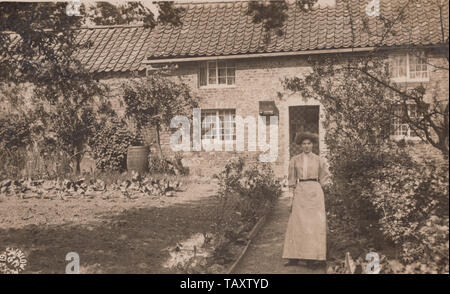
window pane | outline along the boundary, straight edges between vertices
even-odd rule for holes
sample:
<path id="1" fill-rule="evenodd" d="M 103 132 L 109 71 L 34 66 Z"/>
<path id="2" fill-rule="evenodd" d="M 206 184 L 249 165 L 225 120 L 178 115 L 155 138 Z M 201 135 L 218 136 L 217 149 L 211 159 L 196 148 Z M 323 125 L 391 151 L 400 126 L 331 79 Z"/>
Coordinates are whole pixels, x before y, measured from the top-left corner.
<path id="1" fill-rule="evenodd" d="M 235 67 L 234 62 L 224 61 L 210 61 L 206 63 L 207 67 L 207 78 L 206 80 L 207 84 L 215 85 L 219 84 L 220 85 L 235 85 Z M 199 84 L 203 84 L 203 81 L 199 79 Z"/>
<path id="2" fill-rule="evenodd" d="M 220 68 L 219 67 L 218 72 L 219 77 L 226 77 L 226 68 Z"/>
<path id="3" fill-rule="evenodd" d="M 409 59 L 409 63 L 410 71 L 415 71 L 416 60 L 415 56 L 410 55 Z"/>
<path id="4" fill-rule="evenodd" d="M 234 122 L 234 115 L 231 113 L 227 113 L 224 117 L 224 139 L 227 140 L 233 140 L 234 138 L 234 133 L 235 129 Z"/>
<path id="5" fill-rule="evenodd" d="M 406 76 L 406 55 L 393 55 L 391 59 L 391 74 L 393 78 L 407 77 Z"/>
<path id="6" fill-rule="evenodd" d="M 201 119 L 202 117 L 202 138 L 207 139 L 213 139 L 216 132 L 221 140 L 235 140 L 235 109 L 219 109 L 217 110 L 213 109 L 208 110 L 202 110 Z"/>
<path id="7" fill-rule="evenodd" d="M 398 73 L 399 77 L 406 77 L 406 69 L 407 71 L 406 64 L 406 56 L 400 56 L 398 60 Z"/>
<path id="8" fill-rule="evenodd" d="M 235 69 L 233 68 L 227 68 L 227 76 L 232 77 L 236 76 L 235 75 Z"/>
<path id="9" fill-rule="evenodd" d="M 207 75 L 206 68 L 206 64 L 203 63 L 200 67 L 199 74 L 199 86 L 206 86 L 207 82 Z"/>
<path id="10" fill-rule="evenodd" d="M 226 68 L 227 66 L 226 62 L 222 61 L 219 61 L 218 63 L 218 67 L 221 68 Z"/>
<path id="11" fill-rule="evenodd" d="M 406 115 L 404 112 L 404 108 L 401 104 L 394 107 L 394 113 L 395 117 L 392 120 L 392 126 L 391 135 L 404 136 L 409 138 L 418 136 L 410 127 L 406 121 Z M 410 119 L 416 119 L 420 118 L 420 113 L 419 113 L 417 105 L 413 104 L 407 104 L 407 108 Z"/>
<path id="12" fill-rule="evenodd" d="M 202 116 L 201 114 L 202 120 L 202 138 L 209 139 L 213 139 L 215 135 L 217 130 L 215 129 L 217 128 L 216 123 L 216 118 L 215 114 L 210 111 L 203 111 L 202 109 Z"/>
<path id="13" fill-rule="evenodd" d="M 208 68 L 211 69 L 215 69 L 216 67 L 216 62 L 208 62 Z"/>
<path id="14" fill-rule="evenodd" d="M 216 66 L 216 62 L 208 62 L 208 76 L 209 76 L 208 80 L 208 84 L 217 84 L 217 77 Z"/>
<path id="15" fill-rule="evenodd" d="M 417 112 L 417 106 L 415 105 L 408 105 L 409 113 L 410 118 L 416 118 L 418 117 Z"/>
<path id="16" fill-rule="evenodd" d="M 217 83 L 216 70 L 214 69 L 209 69 L 208 75 L 209 75 L 208 83 L 211 84 L 215 84 Z"/>
<path id="17" fill-rule="evenodd" d="M 427 78 L 428 76 L 428 72 L 427 61 L 426 57 L 418 56 L 417 53 L 411 53 L 409 58 L 410 62 L 410 78 L 412 79 L 416 79 Z"/>
<path id="18" fill-rule="evenodd" d="M 226 78 L 226 69 L 224 68 L 219 68 L 218 71 L 219 80 L 219 84 L 225 84 L 227 83 Z"/>
<path id="19" fill-rule="evenodd" d="M 401 135 L 403 136 L 407 136 L 408 134 L 408 126 L 407 124 L 403 124 L 401 127 Z"/>
<path id="20" fill-rule="evenodd" d="M 210 75 L 208 82 L 208 84 L 216 84 L 217 82 L 216 81 L 216 77 L 215 76 L 211 77 Z"/>

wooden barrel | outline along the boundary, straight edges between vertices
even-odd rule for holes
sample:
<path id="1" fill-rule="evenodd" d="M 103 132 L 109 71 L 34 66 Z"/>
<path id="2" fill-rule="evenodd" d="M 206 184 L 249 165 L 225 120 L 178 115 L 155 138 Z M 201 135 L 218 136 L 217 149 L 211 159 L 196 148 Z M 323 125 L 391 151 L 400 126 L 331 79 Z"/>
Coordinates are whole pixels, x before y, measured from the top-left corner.
<path id="1" fill-rule="evenodd" d="M 148 146 L 130 146 L 129 148 L 128 146 L 127 157 L 127 168 L 128 172 L 133 170 L 141 173 L 149 171 L 148 170 L 148 160 L 149 150 Z"/>

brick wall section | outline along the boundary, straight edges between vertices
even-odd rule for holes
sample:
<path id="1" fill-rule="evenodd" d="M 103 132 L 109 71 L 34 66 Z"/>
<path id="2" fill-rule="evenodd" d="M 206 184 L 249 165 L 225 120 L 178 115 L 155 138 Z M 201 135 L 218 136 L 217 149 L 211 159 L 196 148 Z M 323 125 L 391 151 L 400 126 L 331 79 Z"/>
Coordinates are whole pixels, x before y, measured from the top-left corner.
<path id="1" fill-rule="evenodd" d="M 283 89 L 281 81 L 284 77 L 305 75 L 310 69 L 307 64 L 305 56 L 293 56 L 289 57 L 280 57 L 241 59 L 236 61 L 236 83 L 234 87 L 220 88 L 198 88 L 198 63 L 188 62 L 180 64 L 178 69 L 173 72 L 174 78 L 180 76 L 184 82 L 190 86 L 194 94 L 201 98 L 200 107 L 204 109 L 218 109 L 229 108 L 236 109 L 236 114 L 243 117 L 252 116 L 256 119 L 259 114 L 259 101 L 274 101 L 279 111 L 278 157 L 273 166 L 276 173 L 280 178 L 286 175 L 289 159 L 289 128 L 288 107 L 299 105 L 321 105 L 316 101 L 302 97 L 297 94 L 290 94 Z M 221 151 L 209 152 L 202 151 L 198 152 L 183 152 L 184 161 L 191 169 L 192 173 L 200 175 L 211 175 L 221 169 L 228 158 L 238 153 Z M 430 94 L 429 100 L 432 100 L 431 94 L 448 100 L 449 89 L 448 84 L 448 71 L 435 69 L 431 73 L 430 82 L 426 84 Z M 118 113 L 123 113 L 123 106 L 120 102 L 120 84 L 128 78 L 125 76 L 110 76 L 104 79 L 111 87 L 117 89 L 111 95 L 112 101 L 118 99 L 112 104 Z M 164 152 L 168 154 L 172 153 L 169 143 L 171 131 L 161 133 L 161 140 Z M 320 154 L 325 156 L 327 149 L 323 141 L 324 130 L 319 123 L 320 143 Z M 154 146 L 155 140 L 155 133 L 149 129 L 146 135 L 146 143 Z M 437 55 L 431 55 L 430 63 L 438 65 L 446 65 L 444 61 Z M 249 135 L 246 127 L 245 134 L 245 150 L 247 150 L 247 140 Z M 256 158 L 252 152 L 243 152 L 252 158 Z M 321 107 L 320 116 L 321 122 L 324 115 Z M 278 98 L 278 93 L 283 93 L 283 98 Z"/>
<path id="2" fill-rule="evenodd" d="M 278 157 L 273 166 L 278 176 L 282 176 L 287 168 L 288 156 L 285 143 L 288 139 L 288 120 L 284 120 L 287 116 L 287 106 L 294 98 L 278 99 L 278 92 L 283 92 L 281 81 L 282 77 L 305 74 L 308 70 L 305 57 L 280 57 L 274 58 L 243 59 L 236 62 L 236 81 L 235 86 L 223 88 L 198 88 L 198 64 L 193 62 L 182 64 L 173 74 L 182 76 L 184 81 L 193 89 L 194 94 L 201 97 L 200 107 L 204 109 L 225 109 L 230 108 L 236 110 L 236 115 L 243 117 L 251 116 L 257 119 L 259 114 L 259 101 L 274 101 L 279 111 Z M 190 152 L 184 156 L 201 166 L 203 170 L 223 167 L 224 162 L 232 155 L 236 155 L 236 152 L 203 152 Z M 245 155 L 255 158 L 247 149 L 249 136 L 258 136 L 254 134 L 250 134 L 246 126 L 244 134 Z M 163 142 L 167 146 L 169 142 L 169 137 L 166 133 Z M 301 104 L 300 98 L 297 103 Z"/>

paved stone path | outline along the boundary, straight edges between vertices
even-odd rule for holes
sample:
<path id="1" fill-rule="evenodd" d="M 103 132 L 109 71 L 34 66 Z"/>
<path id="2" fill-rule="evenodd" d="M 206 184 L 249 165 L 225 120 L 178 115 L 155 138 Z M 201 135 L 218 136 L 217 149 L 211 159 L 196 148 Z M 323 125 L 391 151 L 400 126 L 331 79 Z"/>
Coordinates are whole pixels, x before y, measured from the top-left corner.
<path id="1" fill-rule="evenodd" d="M 232 273 L 246 274 L 325 274 L 325 268 L 311 269 L 299 263 L 299 265 L 286 267 L 284 264 L 286 260 L 282 259 L 282 252 L 286 228 L 289 216 L 289 207 L 290 201 L 286 192 L 279 200 L 275 207 L 274 212 L 270 215 L 265 224 L 260 230 L 250 245 L 245 255 Z"/>

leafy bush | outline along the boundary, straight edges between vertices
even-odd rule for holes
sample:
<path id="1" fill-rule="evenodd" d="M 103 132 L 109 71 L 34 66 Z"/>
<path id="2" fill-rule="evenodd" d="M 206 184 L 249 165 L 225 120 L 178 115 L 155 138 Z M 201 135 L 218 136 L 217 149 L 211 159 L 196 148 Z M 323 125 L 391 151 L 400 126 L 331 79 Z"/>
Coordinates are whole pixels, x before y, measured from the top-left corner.
<path id="1" fill-rule="evenodd" d="M 156 137 L 159 150 L 162 151 L 160 137 L 160 132 L 163 126 L 169 127 L 173 117 L 178 116 L 188 115 L 198 103 L 198 98 L 191 95 L 189 86 L 180 80 L 176 81 L 163 75 L 162 73 L 154 73 L 145 78 L 132 80 L 123 84 L 124 93 L 123 94 L 123 99 L 126 106 L 125 113 L 127 117 L 133 118 L 139 131 L 146 126 L 150 125 L 156 129 Z"/>
<path id="2" fill-rule="evenodd" d="M 142 144 L 142 140 L 136 133 L 129 129 L 123 120 L 116 118 L 112 118 L 97 125 L 93 136 L 89 140 L 89 144 L 92 150 L 93 156 L 96 161 L 96 165 L 98 169 L 103 170 L 109 169 L 110 170 L 122 171 L 126 170 L 127 150 L 129 146 L 138 145 Z"/>
<path id="3" fill-rule="evenodd" d="M 449 188 L 448 163 L 443 164 L 433 161 L 426 161 L 422 163 L 411 162 L 407 165 L 397 161 L 391 161 L 387 166 L 376 171 L 371 175 L 374 184 L 373 195 L 370 199 L 380 214 L 379 224 L 384 235 L 401 247 L 401 261 L 410 267 L 404 269 L 409 272 L 414 271 L 424 273 L 449 273 Z"/>
<path id="4" fill-rule="evenodd" d="M 189 173 L 189 169 L 183 166 L 182 161 L 182 155 L 179 153 L 175 153 L 175 155 L 171 157 L 167 156 L 163 154 L 155 153 L 149 153 L 149 172 L 153 174 L 161 174 L 176 175 L 174 174 L 186 175 Z"/>
<path id="5" fill-rule="evenodd" d="M 26 119 L 18 115 L 10 114 L 0 119 L 0 144 L 1 150 L 9 149 L 9 150 L 28 145 L 31 141 L 31 135 L 29 125 Z"/>
<path id="6" fill-rule="evenodd" d="M 343 251 L 352 251 L 352 247 L 359 247 L 359 253 L 373 251 L 370 247 L 377 251 L 382 251 L 391 244 L 398 248 L 399 254 L 394 272 L 402 272 L 439 273 L 448 272 L 449 212 L 449 189 L 448 164 L 430 160 L 422 162 L 413 160 L 405 149 L 392 144 L 387 144 L 371 152 L 354 149 L 349 145 L 345 148 L 339 148 L 339 153 L 330 152 L 330 168 L 334 174 L 333 195 L 327 202 L 327 208 L 329 215 L 330 235 L 331 246 L 338 246 Z M 387 256 L 385 267 L 390 268 L 389 263 L 396 260 L 397 256 Z M 353 257 L 358 253 L 352 252 Z"/>
<path id="7" fill-rule="evenodd" d="M 10 114 L 0 118 L 0 170 L 1 174 L 13 177 L 17 177 L 25 166 L 26 162 L 26 148 L 31 142 L 31 133 L 28 121 L 24 117 L 14 114 Z"/>
<path id="8" fill-rule="evenodd" d="M 224 170 L 215 176 L 219 181 L 219 187 L 218 196 L 222 198 L 226 198 L 233 194 L 239 195 L 242 204 L 238 210 L 245 219 L 252 219 L 266 213 L 267 206 L 273 203 L 281 193 L 281 187 L 279 181 L 275 179 L 273 171 L 269 164 L 263 163 L 256 161 L 245 166 L 245 159 L 241 157 L 230 159 L 225 166 Z"/>
<path id="9" fill-rule="evenodd" d="M 281 186 L 278 180 L 276 180 L 272 169 L 269 164 L 257 161 L 246 165 L 244 157 L 231 158 L 226 164 L 224 168 L 219 174 L 215 176 L 219 181 L 219 189 L 217 194 L 219 201 L 215 215 L 214 224 L 214 230 L 218 244 L 214 255 L 227 261 L 228 251 L 228 245 L 233 242 L 241 241 L 242 233 L 246 232 L 255 224 L 258 219 L 269 212 L 274 202 L 281 194 Z"/>
<path id="10" fill-rule="evenodd" d="M 419 89 L 392 91 L 393 87 L 385 87 L 376 81 L 386 81 L 386 85 L 390 85 L 389 68 L 383 55 L 376 58 L 370 57 L 355 57 L 347 59 L 340 59 L 336 56 L 311 60 L 312 73 L 304 77 L 294 77 L 285 81 L 286 88 L 295 92 L 300 92 L 301 96 L 317 99 L 324 107 L 325 142 L 329 151 L 327 156 L 333 178 L 332 195 L 326 199 L 329 227 L 330 232 L 328 240 L 331 253 L 338 253 L 342 259 L 346 251 L 350 251 L 354 257 L 375 250 L 383 254 L 394 246 L 394 251 L 399 250 L 400 263 L 404 268 L 396 267 L 396 271 L 448 272 L 448 175 L 444 175 L 449 166 L 443 167 L 435 162 L 421 163 L 408 153 L 410 143 L 404 142 L 394 143 L 389 139 L 393 129 L 393 120 L 400 119 L 405 120 L 405 110 L 399 115 L 396 110 L 398 105 L 405 105 L 407 100 L 416 101 L 419 111 L 418 120 L 406 120 L 413 129 L 424 138 L 424 133 L 433 132 L 433 136 L 426 137 L 427 141 L 442 152 L 441 157 L 448 156 L 448 147 L 436 143 L 431 137 L 439 137 L 438 142 L 445 142 L 445 118 L 443 112 L 435 111 L 436 101 L 428 108 L 423 106 L 423 93 Z M 385 254 L 387 260 L 398 257 Z"/>

